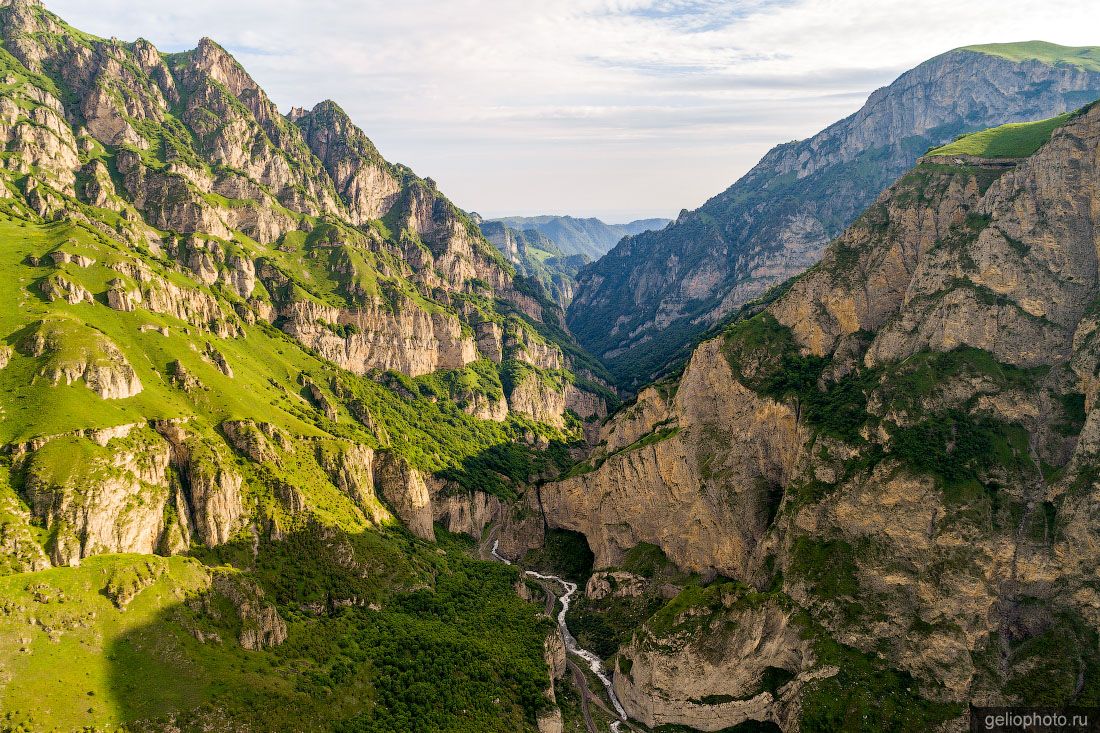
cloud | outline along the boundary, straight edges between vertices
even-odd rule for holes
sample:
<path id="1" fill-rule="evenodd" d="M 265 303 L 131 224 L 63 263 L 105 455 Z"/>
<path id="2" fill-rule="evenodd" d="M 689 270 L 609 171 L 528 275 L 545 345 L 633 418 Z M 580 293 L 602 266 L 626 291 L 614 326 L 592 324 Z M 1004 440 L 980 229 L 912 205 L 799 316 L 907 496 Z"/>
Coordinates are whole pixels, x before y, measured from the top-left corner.
<path id="1" fill-rule="evenodd" d="M 1040 7 L 1030 0 L 649 0 L 556 0 L 542 4 L 511 0 L 425 0 L 345 2 L 341 0 L 189 0 L 45 0 L 50 8 L 78 27 L 105 36 L 146 37 L 167 52 L 192 48 L 201 36 L 211 36 L 231 50 L 284 109 L 336 98 L 388 156 L 435 178 L 459 205 L 497 214 L 554 211 L 611 216 L 673 214 L 724 189 L 774 144 L 807 136 L 857 109 L 867 94 L 923 60 L 956 46 L 1037 38 L 1074 45 L 1100 43 L 1100 11 L 1092 0 L 1051 0 Z"/>

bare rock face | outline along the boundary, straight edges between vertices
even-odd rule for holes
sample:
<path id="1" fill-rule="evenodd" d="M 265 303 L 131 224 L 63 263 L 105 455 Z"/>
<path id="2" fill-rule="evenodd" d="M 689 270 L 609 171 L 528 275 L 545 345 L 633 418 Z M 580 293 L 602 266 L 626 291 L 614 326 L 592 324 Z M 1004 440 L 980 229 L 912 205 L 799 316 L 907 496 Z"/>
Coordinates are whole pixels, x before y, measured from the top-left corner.
<path id="1" fill-rule="evenodd" d="M 241 525 L 244 514 L 242 495 L 243 481 L 240 475 L 231 468 L 231 463 L 218 453 L 217 449 L 205 442 L 196 444 L 190 449 L 187 478 L 196 534 L 205 544 L 216 545 L 226 543 Z"/>
<path id="2" fill-rule="evenodd" d="M 602 571 L 593 573 L 585 586 L 585 594 L 589 599 L 600 600 L 610 597 L 615 598 L 624 598 L 640 596 L 644 592 L 646 584 L 646 579 L 631 573 L 623 571 Z"/>
<path id="3" fill-rule="evenodd" d="M 24 343 L 23 349 L 31 356 L 40 358 L 43 363 L 37 374 L 55 385 L 62 383 L 69 384 L 82 379 L 85 385 L 104 399 L 123 399 L 135 396 L 142 391 L 142 385 L 135 371 L 119 348 L 103 334 L 67 318 L 42 320 Z"/>
<path id="4" fill-rule="evenodd" d="M 54 532 L 55 538 L 48 550 L 55 565 L 74 565 L 93 554 L 129 552 L 151 554 L 157 550 L 164 528 L 164 507 L 170 496 L 168 468 L 170 459 L 169 447 L 149 430 L 134 431 L 111 444 L 112 451 L 100 449 L 86 438 L 55 439 L 25 458 L 25 490 L 33 515 Z M 63 459 L 66 452 L 81 454 L 83 458 L 75 463 Z"/>
<path id="5" fill-rule="evenodd" d="M 479 419 L 503 422 L 508 418 L 509 408 L 506 398 L 502 395 L 496 398 L 481 394 L 474 394 L 466 401 L 463 407 L 464 412 Z"/>
<path id="6" fill-rule="evenodd" d="M 124 261 L 112 264 L 112 268 L 126 278 L 111 284 L 108 295 L 115 290 L 126 290 L 126 295 L 117 295 L 119 306 L 115 309 L 120 310 L 140 305 L 151 312 L 170 316 L 226 338 L 239 335 L 239 322 L 208 293 L 197 288 L 180 285 L 160 275 L 140 261 Z"/>
<path id="7" fill-rule="evenodd" d="M 392 516 L 382 503 L 376 493 L 376 483 L 374 473 L 375 452 L 370 448 L 365 446 L 350 444 L 325 442 L 317 445 L 316 451 L 319 464 L 325 469 L 334 485 L 348 495 L 373 524 L 380 525 L 390 520 Z"/>
<path id="8" fill-rule="evenodd" d="M 459 493 L 441 493 L 432 497 L 433 516 L 435 521 L 445 528 L 448 532 L 464 534 L 476 539 L 481 537 L 482 533 L 487 526 L 498 519 L 505 510 L 501 502 L 497 497 L 481 492 Z"/>
<path id="9" fill-rule="evenodd" d="M 378 453 L 375 468 L 375 482 L 378 492 L 384 498 L 413 534 L 423 539 L 434 541 L 433 512 L 430 494 L 424 480 L 419 471 L 409 466 L 404 459 L 391 453 Z"/>
<path id="10" fill-rule="evenodd" d="M 536 722 L 539 733 L 560 733 L 564 730 L 561 710 L 555 707 L 540 714 Z"/>
<path id="11" fill-rule="evenodd" d="M 581 390 L 571 384 L 565 384 L 565 405 L 567 410 L 571 410 L 583 420 L 590 421 L 601 420 L 607 417 L 607 405 L 603 398 L 595 394 Z"/>
<path id="12" fill-rule="evenodd" d="M 286 312 L 285 331 L 324 357 L 357 374 L 363 374 L 372 369 L 392 369 L 415 377 L 442 369 L 459 369 L 478 359 L 477 348 L 472 338 L 464 334 L 458 320 L 447 313 L 429 313 L 406 302 L 397 312 L 391 313 L 377 306 L 355 311 L 344 311 L 307 302 L 293 304 Z M 344 336 L 325 325 L 349 326 L 354 329 Z"/>
<path id="13" fill-rule="evenodd" d="M 236 609 L 240 623 L 239 644 L 246 650 L 255 651 L 277 646 L 287 639 L 287 629 L 286 624 L 272 604 L 265 600 L 265 595 L 262 589 L 252 581 L 232 572 L 219 572 L 214 574 L 212 587 L 214 591 L 228 599 Z"/>
<path id="14" fill-rule="evenodd" d="M 743 577 L 752 563 L 755 546 L 768 526 L 771 485 L 784 485 L 794 473 L 802 449 L 800 431 L 793 409 L 758 396 L 738 383 L 716 342 L 707 342 L 695 353 L 668 413 L 656 391 L 649 392 L 620 422 L 606 427 L 607 454 L 597 453 L 589 462 L 600 464 L 593 471 L 541 487 L 541 504 L 549 525 L 584 532 L 595 554 L 597 567 L 617 566 L 625 551 L 644 541 L 660 546 L 679 567 L 698 571 L 715 570 L 734 577 Z M 640 436 L 645 415 L 662 418 Z"/>
<path id="15" fill-rule="evenodd" d="M 563 364 L 563 357 L 558 347 L 547 343 L 538 338 L 527 329 L 527 328 L 508 328 L 504 341 L 504 350 L 513 358 L 544 370 L 552 370 L 561 368 Z"/>
<path id="16" fill-rule="evenodd" d="M 90 292 L 81 285 L 72 281 L 63 275 L 55 273 L 42 281 L 40 289 L 49 302 L 62 301 L 72 305 L 84 302 L 93 304 L 94 300 Z"/>
<path id="17" fill-rule="evenodd" d="M 221 429 L 230 445 L 256 463 L 274 462 L 278 460 L 279 454 L 276 450 L 276 446 L 284 447 L 288 440 L 278 429 L 271 425 L 250 420 L 241 421 L 226 421 L 221 424 Z"/>
<path id="18" fill-rule="evenodd" d="M 800 690 L 807 682 L 836 673 L 836 668 L 817 667 L 811 643 L 788 611 L 771 603 L 749 608 L 735 607 L 731 591 L 718 610 L 689 608 L 668 621 L 672 628 L 643 627 L 629 644 L 621 650 L 614 675 L 614 689 L 630 716 L 650 726 L 681 725 L 704 731 L 721 731 L 749 720 L 774 722 L 789 730 L 791 707 L 796 711 Z"/>
<path id="19" fill-rule="evenodd" d="M 319 103 L 312 111 L 294 110 L 290 117 L 302 131 L 307 144 L 324 165 L 356 223 L 361 225 L 372 219 L 379 219 L 393 207 L 401 190 L 400 183 L 392 168 L 382 157 L 371 141 L 357 128 L 335 102 L 329 100 Z"/>
<path id="20" fill-rule="evenodd" d="M 524 375 L 512 388 L 511 393 L 507 395 L 508 405 L 511 412 L 527 415 L 538 421 L 560 427 L 564 425 L 563 417 L 566 409 L 566 385 L 561 379 L 532 371 Z"/>
<path id="21" fill-rule="evenodd" d="M 230 378 L 234 378 L 234 371 L 223 353 L 216 348 L 209 342 L 203 353 L 204 357 L 209 361 L 223 374 Z"/>

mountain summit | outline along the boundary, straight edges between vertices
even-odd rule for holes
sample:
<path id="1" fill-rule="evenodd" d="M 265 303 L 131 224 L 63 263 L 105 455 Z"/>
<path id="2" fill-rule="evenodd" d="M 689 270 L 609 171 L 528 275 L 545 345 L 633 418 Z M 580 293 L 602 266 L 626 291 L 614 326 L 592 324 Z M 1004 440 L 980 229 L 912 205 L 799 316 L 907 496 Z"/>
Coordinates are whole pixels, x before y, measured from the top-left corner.
<path id="1" fill-rule="evenodd" d="M 1075 109 L 1100 96 L 1100 49 L 1067 47 L 1033 42 L 957 49 L 927 61 L 871 95 L 861 110 L 806 140 L 774 147 L 747 175 L 694 211 L 684 211 L 670 227 L 628 238 L 580 274 L 568 319 L 580 342 L 604 361 L 622 383 L 640 385 L 684 353 L 701 334 L 771 287 L 806 269 L 820 258 L 827 242 L 838 234 L 889 185 L 931 147 L 944 144 L 959 134 L 1011 122 L 1042 119 Z"/>

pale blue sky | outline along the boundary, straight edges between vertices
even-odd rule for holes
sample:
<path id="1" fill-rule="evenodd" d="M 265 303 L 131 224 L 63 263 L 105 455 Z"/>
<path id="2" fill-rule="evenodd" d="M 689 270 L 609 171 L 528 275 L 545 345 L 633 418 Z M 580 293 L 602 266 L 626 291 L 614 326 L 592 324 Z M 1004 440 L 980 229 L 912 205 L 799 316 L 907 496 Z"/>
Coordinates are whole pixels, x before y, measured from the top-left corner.
<path id="1" fill-rule="evenodd" d="M 857 109 L 869 93 L 920 61 L 957 46 L 977 43 L 1040 39 L 1071 45 L 1100 45 L 1100 6 L 1093 0 L 976 0 L 566 0 L 383 0 L 348 2 L 324 0 L 44 0 L 49 8 L 80 29 L 130 40 L 142 35 L 169 52 L 191 48 L 201 36 L 210 36 L 231 50 L 284 110 L 332 98 L 342 105 L 388 157 L 435 179 L 457 205 L 489 215 L 563 213 L 620 221 L 646 216 L 674 216 L 726 188 L 774 144 L 807 136 Z"/>

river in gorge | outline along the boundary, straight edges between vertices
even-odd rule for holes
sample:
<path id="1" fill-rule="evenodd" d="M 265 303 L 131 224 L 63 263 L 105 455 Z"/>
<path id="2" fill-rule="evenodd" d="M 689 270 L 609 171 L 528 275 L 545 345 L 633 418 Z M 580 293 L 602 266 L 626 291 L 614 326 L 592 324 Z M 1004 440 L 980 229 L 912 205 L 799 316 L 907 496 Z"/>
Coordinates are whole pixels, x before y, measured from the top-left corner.
<path id="1" fill-rule="evenodd" d="M 622 722 L 627 720 L 627 715 L 614 690 L 610 677 L 599 656 L 588 650 L 581 648 L 567 626 L 566 618 L 572 598 L 578 589 L 578 585 L 558 576 L 525 570 L 526 575 L 541 580 L 559 584 L 565 592 L 559 597 L 562 607 L 557 616 L 557 622 L 568 652 L 585 660 L 591 670 L 602 683 L 620 719 L 612 724 L 611 728 L 614 733 L 618 733 L 621 729 Z M 493 557 L 503 563 L 511 565 L 512 563 L 498 553 L 499 541 L 493 541 L 491 552 Z"/>

